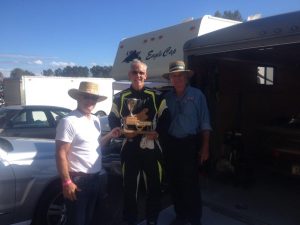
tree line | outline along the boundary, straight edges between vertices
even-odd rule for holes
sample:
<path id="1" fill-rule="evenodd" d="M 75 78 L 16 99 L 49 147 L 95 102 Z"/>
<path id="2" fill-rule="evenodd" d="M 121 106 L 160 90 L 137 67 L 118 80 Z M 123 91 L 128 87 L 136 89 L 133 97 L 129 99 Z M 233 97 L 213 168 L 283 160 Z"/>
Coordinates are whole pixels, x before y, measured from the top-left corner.
<path id="1" fill-rule="evenodd" d="M 110 73 L 112 69 L 112 66 L 99 66 L 97 65 L 90 68 L 82 66 L 67 66 L 63 68 L 59 68 L 54 70 L 50 69 L 44 70 L 42 71 L 42 75 L 47 76 L 53 76 L 74 77 L 101 77 L 105 78 L 106 77 L 110 77 Z M 20 78 L 21 76 L 28 75 L 36 75 L 28 70 L 24 70 L 20 68 L 14 68 L 10 73 L 10 77 L 13 78 Z"/>
<path id="2" fill-rule="evenodd" d="M 240 12 L 239 11 L 239 10 L 232 11 L 228 10 L 226 10 L 222 13 L 218 11 L 216 11 L 214 15 L 215 17 L 219 17 L 221 18 L 233 20 L 242 22 L 245 21 L 242 16 Z"/>

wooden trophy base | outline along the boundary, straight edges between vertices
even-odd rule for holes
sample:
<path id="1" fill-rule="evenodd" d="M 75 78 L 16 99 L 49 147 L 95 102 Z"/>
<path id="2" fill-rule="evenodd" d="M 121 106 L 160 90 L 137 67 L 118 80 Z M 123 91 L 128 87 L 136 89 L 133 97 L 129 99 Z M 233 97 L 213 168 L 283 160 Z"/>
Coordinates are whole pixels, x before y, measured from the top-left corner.
<path id="1" fill-rule="evenodd" d="M 127 134 L 149 134 L 155 132 L 153 131 L 138 130 L 132 130 L 124 128 L 122 129 L 122 133 Z"/>
<path id="2" fill-rule="evenodd" d="M 125 120 L 125 125 L 123 129 L 122 130 L 123 133 L 132 134 L 149 134 L 153 132 L 151 129 L 152 127 L 152 122 L 148 121 L 141 121 L 135 116 L 127 116 Z M 130 127 L 133 129 L 128 129 L 128 127 Z M 146 130 L 142 130 L 145 128 L 146 128 Z"/>

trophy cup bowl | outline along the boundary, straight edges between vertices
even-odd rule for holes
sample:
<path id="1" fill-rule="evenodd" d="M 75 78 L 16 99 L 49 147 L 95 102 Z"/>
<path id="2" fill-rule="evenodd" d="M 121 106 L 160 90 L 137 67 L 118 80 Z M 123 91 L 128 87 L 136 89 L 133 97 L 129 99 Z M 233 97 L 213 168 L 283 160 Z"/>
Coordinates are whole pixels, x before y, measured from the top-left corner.
<path id="1" fill-rule="evenodd" d="M 133 109 L 134 110 L 137 104 L 140 100 L 135 98 L 127 98 L 126 101 L 128 109 L 130 113 L 131 118 L 133 115 L 134 117 L 133 113 Z"/>

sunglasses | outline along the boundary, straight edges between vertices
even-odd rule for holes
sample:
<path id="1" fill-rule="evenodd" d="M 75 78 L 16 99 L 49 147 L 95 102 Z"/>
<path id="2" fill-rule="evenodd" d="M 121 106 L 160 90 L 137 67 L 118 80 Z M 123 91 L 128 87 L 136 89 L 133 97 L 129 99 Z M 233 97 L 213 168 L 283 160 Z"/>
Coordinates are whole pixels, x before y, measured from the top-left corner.
<path id="1" fill-rule="evenodd" d="M 84 100 L 88 100 L 97 101 L 98 99 L 98 97 L 93 95 L 91 95 L 85 94 L 87 95 L 83 95 L 82 97 Z"/>
<path id="2" fill-rule="evenodd" d="M 145 72 L 142 71 L 138 71 L 134 70 L 130 72 L 134 75 L 145 75 Z"/>

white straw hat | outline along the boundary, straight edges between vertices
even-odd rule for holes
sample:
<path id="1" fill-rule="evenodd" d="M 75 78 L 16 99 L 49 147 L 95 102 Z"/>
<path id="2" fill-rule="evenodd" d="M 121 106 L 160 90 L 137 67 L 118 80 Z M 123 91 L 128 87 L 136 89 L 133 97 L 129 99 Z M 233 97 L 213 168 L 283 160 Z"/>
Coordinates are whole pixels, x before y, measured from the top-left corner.
<path id="1" fill-rule="evenodd" d="M 190 70 L 186 70 L 185 67 L 185 63 L 182 61 L 174 61 L 169 64 L 169 72 L 162 75 L 162 77 L 169 80 L 170 78 L 169 76 L 174 73 L 182 73 L 186 75 L 188 79 L 189 78 L 192 77 L 194 73 Z"/>
<path id="2" fill-rule="evenodd" d="M 99 90 L 98 85 L 97 83 L 82 81 L 79 86 L 79 89 L 70 89 L 68 92 L 69 96 L 76 100 L 78 100 L 79 96 L 86 95 L 91 95 L 97 97 L 97 102 L 103 101 L 104 100 L 108 97 L 99 95 Z"/>

